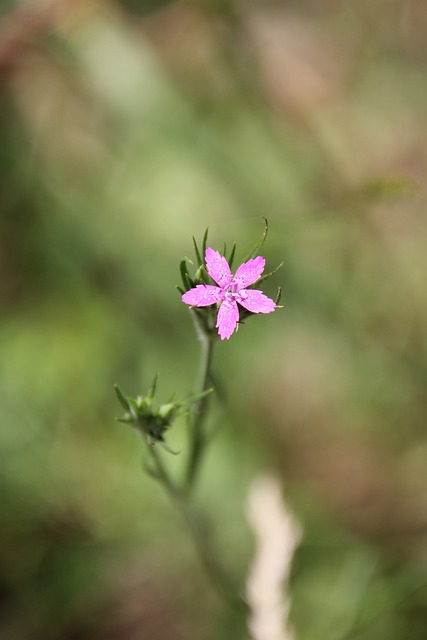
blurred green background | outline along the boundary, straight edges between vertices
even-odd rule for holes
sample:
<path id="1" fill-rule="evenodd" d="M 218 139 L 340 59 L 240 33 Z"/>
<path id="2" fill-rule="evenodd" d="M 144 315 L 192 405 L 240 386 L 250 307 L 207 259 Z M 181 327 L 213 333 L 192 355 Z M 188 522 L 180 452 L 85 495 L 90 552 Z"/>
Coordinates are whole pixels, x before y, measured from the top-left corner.
<path id="1" fill-rule="evenodd" d="M 230 341 L 217 345 L 216 367 L 228 392 L 228 413 L 208 456 L 196 497 L 210 509 L 224 562 L 243 580 L 254 548 L 245 517 L 245 499 L 251 480 L 261 470 L 276 468 L 305 533 L 291 572 L 292 620 L 297 640 L 424 640 L 427 636 L 427 215 L 427 5 L 419 0 L 188 1 L 150 0 L 7 2 L 0 9 L 0 633 L 2 640 L 233 639 L 224 610 L 207 582 L 181 522 L 160 489 L 143 471 L 143 448 L 135 433 L 113 420 L 121 412 L 112 390 L 116 382 L 131 395 L 141 392 L 159 370 L 161 399 L 191 392 L 199 352 L 189 315 L 177 292 L 179 259 L 192 255 L 191 235 L 200 238 L 207 225 L 214 248 L 237 241 L 240 260 L 262 231 L 262 216 L 269 218 L 270 234 L 263 252 L 271 269 L 284 259 L 284 268 L 265 285 L 268 296 L 281 284 L 285 308 L 270 316 L 250 319 Z M 172 446 L 182 447 L 185 424 L 178 423 L 169 436 Z"/>

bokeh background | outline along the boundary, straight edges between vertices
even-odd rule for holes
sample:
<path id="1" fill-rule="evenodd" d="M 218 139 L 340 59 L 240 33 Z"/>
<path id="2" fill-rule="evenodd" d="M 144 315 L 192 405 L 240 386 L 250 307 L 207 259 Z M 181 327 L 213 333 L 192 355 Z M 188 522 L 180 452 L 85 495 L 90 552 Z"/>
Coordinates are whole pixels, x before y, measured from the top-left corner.
<path id="1" fill-rule="evenodd" d="M 204 576 L 181 521 L 158 486 L 143 472 L 143 450 L 136 433 L 113 420 L 120 411 L 112 390 L 116 382 L 131 395 L 141 392 L 159 370 L 161 399 L 188 394 L 193 385 L 199 350 L 188 313 L 176 290 L 179 259 L 192 255 L 192 234 L 200 238 L 208 225 L 213 247 L 238 241 L 237 259 L 243 257 L 261 233 L 265 215 L 271 231 L 263 252 L 271 269 L 283 260 L 284 268 L 265 285 L 270 296 L 282 285 L 284 308 L 271 316 L 251 318 L 229 342 L 219 344 L 215 363 L 228 395 L 228 411 L 206 461 L 197 495 L 215 522 L 218 546 L 229 569 L 244 580 L 254 548 L 244 509 L 250 481 L 261 470 L 276 469 L 305 532 L 291 572 L 292 622 L 298 640 L 424 640 L 427 636 L 427 217 L 427 4 L 421 0 L 281 0 L 179 0 L 2 1 L 0 11 L 0 628 L 1 640 L 234 639 L 224 608 Z M 172 446 L 182 447 L 185 425 L 178 423 L 169 436 Z"/>

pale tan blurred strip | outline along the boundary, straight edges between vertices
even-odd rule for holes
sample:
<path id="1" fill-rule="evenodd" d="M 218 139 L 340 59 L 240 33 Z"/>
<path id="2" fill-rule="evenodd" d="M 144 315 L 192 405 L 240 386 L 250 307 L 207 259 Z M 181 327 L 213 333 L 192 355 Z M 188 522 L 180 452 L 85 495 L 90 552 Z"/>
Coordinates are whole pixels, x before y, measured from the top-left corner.
<path id="1" fill-rule="evenodd" d="M 288 590 L 288 585 L 293 557 L 302 535 L 302 528 L 289 508 L 283 498 L 280 484 L 276 476 L 258 476 L 253 482 L 249 490 L 247 506 L 247 516 L 256 539 L 256 551 L 249 573 L 246 586 L 246 597 L 251 610 L 248 625 L 253 640 L 294 640 L 295 636 L 289 624 L 290 596 Z"/>

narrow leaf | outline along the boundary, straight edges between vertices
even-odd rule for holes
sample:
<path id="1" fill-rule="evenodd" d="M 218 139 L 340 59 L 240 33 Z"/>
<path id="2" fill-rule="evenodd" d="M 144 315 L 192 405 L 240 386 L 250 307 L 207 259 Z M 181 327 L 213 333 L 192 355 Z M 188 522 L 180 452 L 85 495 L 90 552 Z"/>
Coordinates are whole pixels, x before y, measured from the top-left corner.
<path id="1" fill-rule="evenodd" d="M 185 413 L 189 408 L 208 395 L 213 391 L 213 387 L 204 391 L 189 397 L 189 398 L 182 403 L 181 402 L 178 410 L 180 414 Z"/>
<path id="2" fill-rule="evenodd" d="M 130 409 L 130 404 L 120 389 L 118 385 L 114 385 L 115 392 L 120 403 L 125 410 L 125 411 L 129 411 Z"/>
<path id="3" fill-rule="evenodd" d="M 202 241 L 202 245 L 203 259 L 205 259 L 207 245 L 208 233 L 208 227 L 207 227 L 204 233 L 203 239 Z"/>
<path id="4" fill-rule="evenodd" d="M 179 455 L 180 451 L 177 451 L 171 448 L 166 441 L 162 440 L 160 440 L 159 443 L 167 452 L 173 455 Z"/>
<path id="5" fill-rule="evenodd" d="M 238 245 L 234 241 L 228 262 L 231 270 L 232 267 L 235 255 L 236 247 Z"/>
<path id="6" fill-rule="evenodd" d="M 255 283 L 253 284 L 258 284 L 265 280 L 269 278 L 281 269 L 284 263 L 283 260 L 274 270 L 260 277 L 260 279 Z"/>
<path id="7" fill-rule="evenodd" d="M 266 218 L 262 218 L 264 219 L 264 225 L 265 225 L 263 233 L 252 249 L 242 262 L 247 262 L 247 261 L 256 257 L 259 255 L 259 252 L 263 245 L 266 239 L 268 232 L 268 222 Z"/>
<path id="8" fill-rule="evenodd" d="M 280 304 L 279 303 L 281 299 L 282 290 L 281 287 L 278 287 L 278 292 L 276 296 L 275 301 L 276 306 Z"/>
<path id="9" fill-rule="evenodd" d="M 156 391 L 159 374 L 157 373 L 156 373 L 152 381 L 150 388 L 146 397 L 147 401 L 151 404 L 154 399 Z"/>
<path id="10" fill-rule="evenodd" d="M 192 237 L 197 261 L 199 268 L 203 263 L 203 261 L 200 254 L 195 237 L 194 236 Z"/>
<path id="11" fill-rule="evenodd" d="M 123 417 L 117 417 L 116 416 L 115 421 L 127 424 L 134 422 L 134 421 L 131 415 L 129 413 L 127 416 Z"/>
<path id="12" fill-rule="evenodd" d="M 188 272 L 187 262 L 184 258 L 180 263 L 180 272 L 184 287 L 186 291 L 193 287 L 194 283 L 190 276 Z"/>
<path id="13" fill-rule="evenodd" d="M 187 289 L 188 284 L 188 280 L 187 279 L 188 273 L 187 264 L 185 259 L 183 259 L 180 263 L 180 271 L 182 280 L 184 287 L 184 289 Z"/>

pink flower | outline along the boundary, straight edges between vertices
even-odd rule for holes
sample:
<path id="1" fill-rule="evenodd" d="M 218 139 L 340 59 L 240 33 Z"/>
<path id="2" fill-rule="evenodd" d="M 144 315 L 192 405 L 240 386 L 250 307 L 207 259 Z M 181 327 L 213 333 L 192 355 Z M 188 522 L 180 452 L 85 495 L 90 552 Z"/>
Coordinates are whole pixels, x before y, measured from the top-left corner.
<path id="1" fill-rule="evenodd" d="M 246 288 L 256 282 L 260 277 L 265 267 L 265 259 L 260 256 L 249 260 L 241 265 L 233 277 L 227 259 L 211 248 L 207 248 L 205 257 L 206 267 L 209 275 L 218 286 L 208 285 L 198 285 L 182 295 L 183 302 L 190 306 L 199 307 L 209 306 L 218 303 L 219 307 L 216 326 L 222 340 L 229 339 L 236 328 L 239 318 L 238 304 L 252 313 L 272 313 L 276 307 L 275 302 L 260 291 Z"/>

